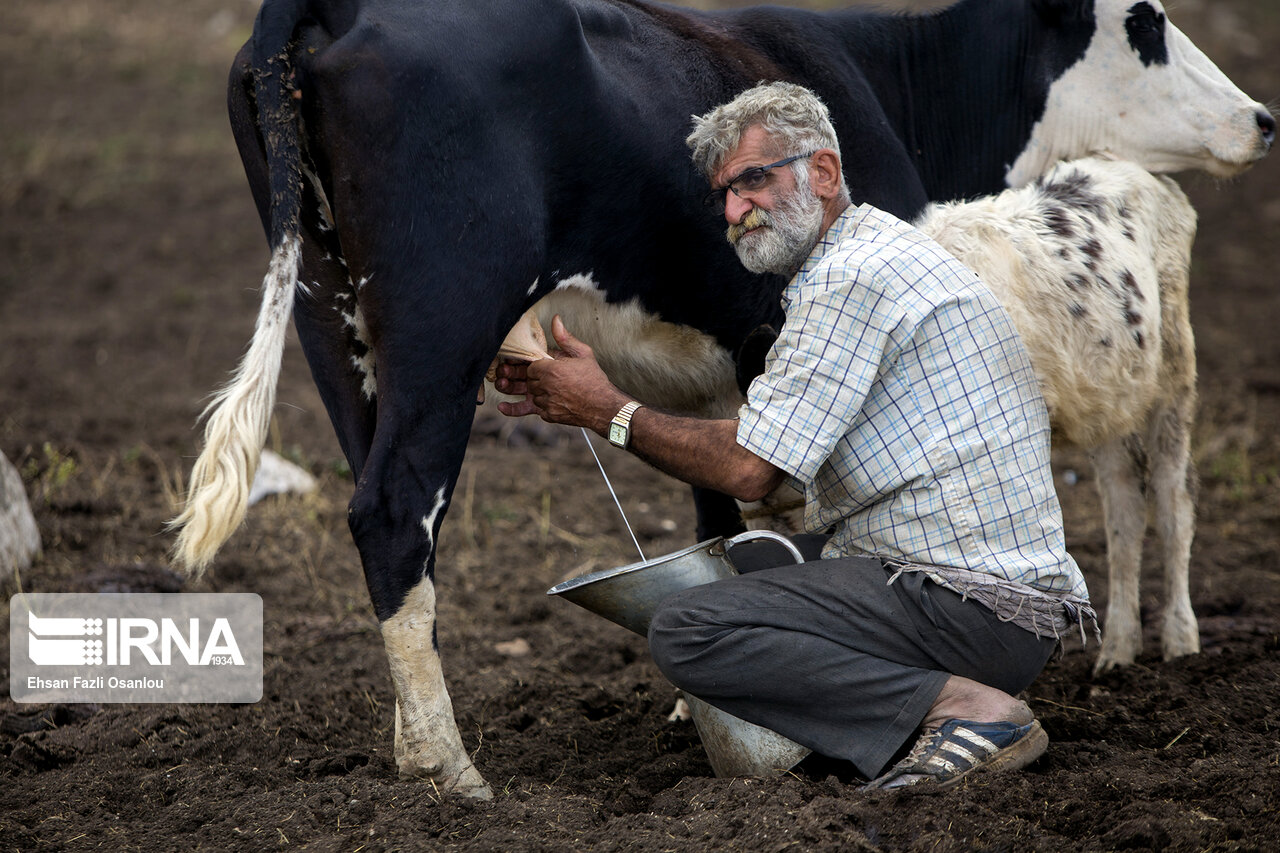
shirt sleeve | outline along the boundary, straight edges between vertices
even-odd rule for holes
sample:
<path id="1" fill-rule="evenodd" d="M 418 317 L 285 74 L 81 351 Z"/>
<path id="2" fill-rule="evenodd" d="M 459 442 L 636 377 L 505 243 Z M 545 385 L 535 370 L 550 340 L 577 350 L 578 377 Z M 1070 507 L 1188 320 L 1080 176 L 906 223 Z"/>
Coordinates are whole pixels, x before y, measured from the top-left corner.
<path id="1" fill-rule="evenodd" d="M 754 380 L 748 391 L 748 401 L 739 411 L 738 443 L 809 486 L 826 460 L 857 419 L 871 387 L 900 349 L 897 334 L 905 323 L 896 301 L 878 283 L 876 273 L 853 264 L 842 254 L 826 260 L 807 275 L 771 353 L 766 373 Z"/>

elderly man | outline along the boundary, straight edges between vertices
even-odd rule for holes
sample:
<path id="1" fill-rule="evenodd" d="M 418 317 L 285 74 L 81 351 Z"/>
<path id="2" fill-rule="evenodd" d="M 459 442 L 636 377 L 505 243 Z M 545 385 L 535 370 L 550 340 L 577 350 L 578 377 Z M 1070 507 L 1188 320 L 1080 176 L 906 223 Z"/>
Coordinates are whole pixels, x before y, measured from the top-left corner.
<path id="1" fill-rule="evenodd" d="M 593 428 L 677 478 L 756 501 L 785 482 L 805 492 L 807 529 L 832 532 L 818 561 L 758 571 L 677 593 L 662 603 L 652 621 L 649 646 L 661 670 L 679 687 L 741 718 L 768 727 L 826 756 L 848 760 L 877 788 L 956 783 L 970 772 L 1020 769 L 1044 753 L 1048 738 L 1027 705 L 1014 697 L 1036 678 L 1068 627 L 1093 617 L 1082 576 L 1064 547 L 1061 516 L 1049 469 L 1049 422 L 1030 362 L 1006 313 L 973 273 L 913 227 L 867 205 L 853 206 L 845 189 L 837 140 L 824 104 L 802 87 L 779 83 L 756 87 L 700 118 L 688 140 L 695 162 L 713 185 L 707 201 L 724 210 L 730 240 L 747 269 L 792 276 L 782 296 L 786 322 L 736 421 L 691 419 L 640 406 L 608 381 L 585 346 L 554 320 L 559 357 L 500 368 L 498 389 L 526 399 L 501 405 L 503 412 Z"/>

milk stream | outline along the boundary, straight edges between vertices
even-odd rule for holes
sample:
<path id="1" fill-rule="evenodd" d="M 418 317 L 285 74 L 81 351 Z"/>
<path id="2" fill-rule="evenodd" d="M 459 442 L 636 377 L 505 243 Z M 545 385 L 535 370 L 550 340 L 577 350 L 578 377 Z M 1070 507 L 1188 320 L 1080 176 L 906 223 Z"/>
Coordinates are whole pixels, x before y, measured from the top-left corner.
<path id="1" fill-rule="evenodd" d="M 617 495 L 609 479 L 601 461 L 585 428 L 581 428 L 583 436 L 596 462 L 613 499 L 636 548 L 640 555 L 642 563 L 647 565 L 648 561 L 641 548 Z"/>

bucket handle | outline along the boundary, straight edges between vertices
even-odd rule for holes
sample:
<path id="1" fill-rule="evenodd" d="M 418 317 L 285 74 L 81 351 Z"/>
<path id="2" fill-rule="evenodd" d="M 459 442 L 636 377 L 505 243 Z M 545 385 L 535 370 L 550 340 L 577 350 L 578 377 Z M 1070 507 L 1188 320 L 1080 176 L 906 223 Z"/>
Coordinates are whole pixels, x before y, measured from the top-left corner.
<path id="1" fill-rule="evenodd" d="M 787 538 L 772 531 L 764 530 L 750 530 L 736 535 L 722 541 L 718 547 L 718 556 L 727 554 L 730 547 L 744 542 L 765 539 L 771 540 L 784 547 L 798 564 L 804 563 L 805 559 L 796 546 Z"/>

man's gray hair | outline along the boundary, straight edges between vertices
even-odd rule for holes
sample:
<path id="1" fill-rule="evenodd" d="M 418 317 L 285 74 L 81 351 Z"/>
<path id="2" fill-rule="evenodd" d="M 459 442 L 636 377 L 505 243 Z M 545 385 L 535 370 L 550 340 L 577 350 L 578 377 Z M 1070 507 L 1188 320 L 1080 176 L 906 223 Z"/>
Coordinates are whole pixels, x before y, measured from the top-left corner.
<path id="1" fill-rule="evenodd" d="M 761 125 L 778 149 L 774 152 L 779 158 L 829 147 L 839 153 L 839 144 L 825 104 L 811 91 L 801 86 L 784 82 L 760 83 L 702 116 L 694 116 L 694 131 L 686 138 L 695 165 L 710 182 L 726 160 L 740 145 L 743 134 L 753 126 Z"/>

